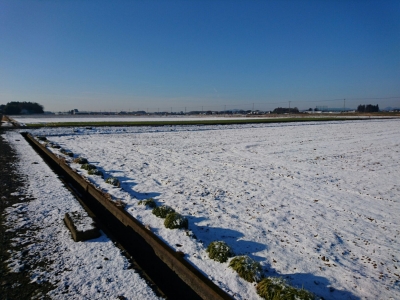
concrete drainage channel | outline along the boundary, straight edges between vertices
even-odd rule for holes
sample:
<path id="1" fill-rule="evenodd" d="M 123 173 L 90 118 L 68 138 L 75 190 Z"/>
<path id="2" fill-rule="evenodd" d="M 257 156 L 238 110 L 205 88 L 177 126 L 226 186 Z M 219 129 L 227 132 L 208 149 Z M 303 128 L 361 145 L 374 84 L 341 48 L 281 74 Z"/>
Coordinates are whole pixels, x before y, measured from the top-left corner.
<path id="1" fill-rule="evenodd" d="M 76 173 L 65 163 L 37 141 L 28 133 L 21 134 L 36 151 L 72 190 L 89 214 L 93 216 L 100 227 L 104 231 L 114 240 L 118 242 L 143 271 L 144 278 L 148 277 L 148 281 L 153 283 L 157 286 L 158 294 L 169 299 L 233 299 L 227 294 L 185 260 L 180 253 L 177 253 L 123 209 L 116 206 L 104 197 L 102 193 Z"/>

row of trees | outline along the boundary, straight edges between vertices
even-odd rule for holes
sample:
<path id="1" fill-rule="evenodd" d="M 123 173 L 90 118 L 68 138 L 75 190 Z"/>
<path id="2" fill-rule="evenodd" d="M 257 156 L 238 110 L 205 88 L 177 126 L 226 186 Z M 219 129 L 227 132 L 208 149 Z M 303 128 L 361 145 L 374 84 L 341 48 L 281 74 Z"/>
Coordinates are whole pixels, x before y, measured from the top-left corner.
<path id="1" fill-rule="evenodd" d="M 286 108 L 278 107 L 277 109 L 276 107 L 272 113 L 280 114 L 289 113 L 299 113 L 299 111 L 297 107 L 291 108 Z"/>
<path id="2" fill-rule="evenodd" d="M 40 114 L 44 113 L 44 107 L 41 105 L 35 102 L 10 102 L 5 105 L 0 105 L 0 113 L 11 115 L 28 114 Z"/>
<path id="3" fill-rule="evenodd" d="M 369 104 L 367 105 L 359 105 L 357 109 L 357 112 L 379 112 L 379 105 L 373 105 Z M 297 107 L 291 108 L 286 108 L 278 107 L 273 110 L 273 113 L 279 114 L 290 113 L 299 113 L 299 111 Z M 314 109 L 314 111 L 318 111 L 320 110 L 318 107 Z M 313 109 L 309 107 L 309 111 L 313 111 Z"/>
<path id="4" fill-rule="evenodd" d="M 379 112 L 379 105 L 373 105 L 369 104 L 367 105 L 359 105 L 357 109 L 357 112 Z"/>

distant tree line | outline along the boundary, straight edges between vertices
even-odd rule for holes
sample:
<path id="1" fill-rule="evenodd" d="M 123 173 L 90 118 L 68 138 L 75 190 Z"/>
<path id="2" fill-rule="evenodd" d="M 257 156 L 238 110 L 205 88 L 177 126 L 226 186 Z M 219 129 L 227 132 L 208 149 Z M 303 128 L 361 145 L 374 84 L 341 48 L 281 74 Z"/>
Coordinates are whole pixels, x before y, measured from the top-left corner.
<path id="1" fill-rule="evenodd" d="M 377 103 L 377 105 L 373 105 L 369 104 L 367 105 L 359 105 L 357 109 L 357 112 L 379 112 L 379 107 Z"/>
<path id="2" fill-rule="evenodd" d="M 280 114 L 289 113 L 299 113 L 299 111 L 297 107 L 291 108 L 287 108 L 277 107 L 279 108 L 275 108 L 272 113 Z"/>
<path id="3" fill-rule="evenodd" d="M 4 114 L 12 115 L 27 114 L 40 114 L 44 113 L 44 107 L 41 105 L 37 103 L 33 102 L 10 102 L 5 105 L 0 105 L 0 111 Z"/>

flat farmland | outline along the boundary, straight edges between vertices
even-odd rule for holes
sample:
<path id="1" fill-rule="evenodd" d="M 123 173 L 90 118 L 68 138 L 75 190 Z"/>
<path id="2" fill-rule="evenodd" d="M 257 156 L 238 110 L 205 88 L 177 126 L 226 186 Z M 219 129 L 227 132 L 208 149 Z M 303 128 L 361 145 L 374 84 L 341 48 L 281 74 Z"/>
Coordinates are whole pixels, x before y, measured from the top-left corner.
<path id="1" fill-rule="evenodd" d="M 109 186 L 98 176 L 89 175 L 76 164 L 70 162 L 71 166 L 116 198 L 127 203 L 126 210 L 176 250 L 184 253 L 187 260 L 210 277 L 216 284 L 238 299 L 258 299 L 254 285 L 242 279 L 225 263 L 219 263 L 208 258 L 206 249 L 210 242 L 218 240 L 225 241 L 237 255 L 248 255 L 262 265 L 265 276 L 284 277 L 294 286 L 307 289 L 326 299 L 395 299 L 400 297 L 400 203 L 400 120 L 364 120 L 356 121 L 214 126 L 198 126 L 57 128 L 30 130 L 33 135 L 46 135 L 49 140 L 78 155 L 86 158 L 108 177 L 113 176 L 120 180 L 121 188 Z M 153 215 L 150 209 L 137 203 L 151 196 L 158 205 L 166 204 L 189 219 L 189 229 L 196 239 L 183 230 L 171 230 L 164 227 L 164 220 Z"/>

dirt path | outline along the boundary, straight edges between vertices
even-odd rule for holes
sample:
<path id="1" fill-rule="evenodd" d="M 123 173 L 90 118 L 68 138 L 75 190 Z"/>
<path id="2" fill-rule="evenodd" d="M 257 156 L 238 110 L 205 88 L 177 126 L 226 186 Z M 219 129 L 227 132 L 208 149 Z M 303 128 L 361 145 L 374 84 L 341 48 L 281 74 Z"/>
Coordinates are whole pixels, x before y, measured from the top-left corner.
<path id="1" fill-rule="evenodd" d="M 8 251 L 20 251 L 12 246 L 12 239 L 25 233 L 19 231 L 7 232 L 7 227 L 4 225 L 5 221 L 5 212 L 6 208 L 18 203 L 29 201 L 28 198 L 13 193 L 20 192 L 21 194 L 24 183 L 24 179 L 17 172 L 15 164 L 18 160 L 18 158 L 13 150 L 3 138 L 1 135 L 4 132 L 0 129 L 0 216 L 0 291 L 1 299 L 45 299 L 49 298 L 45 295 L 52 287 L 48 284 L 44 284 L 40 285 L 36 283 L 30 283 L 29 275 L 27 270 L 23 270 L 18 273 L 12 273 L 8 270 L 6 261 L 10 256 Z M 25 198 L 25 200 L 20 199 Z"/>

